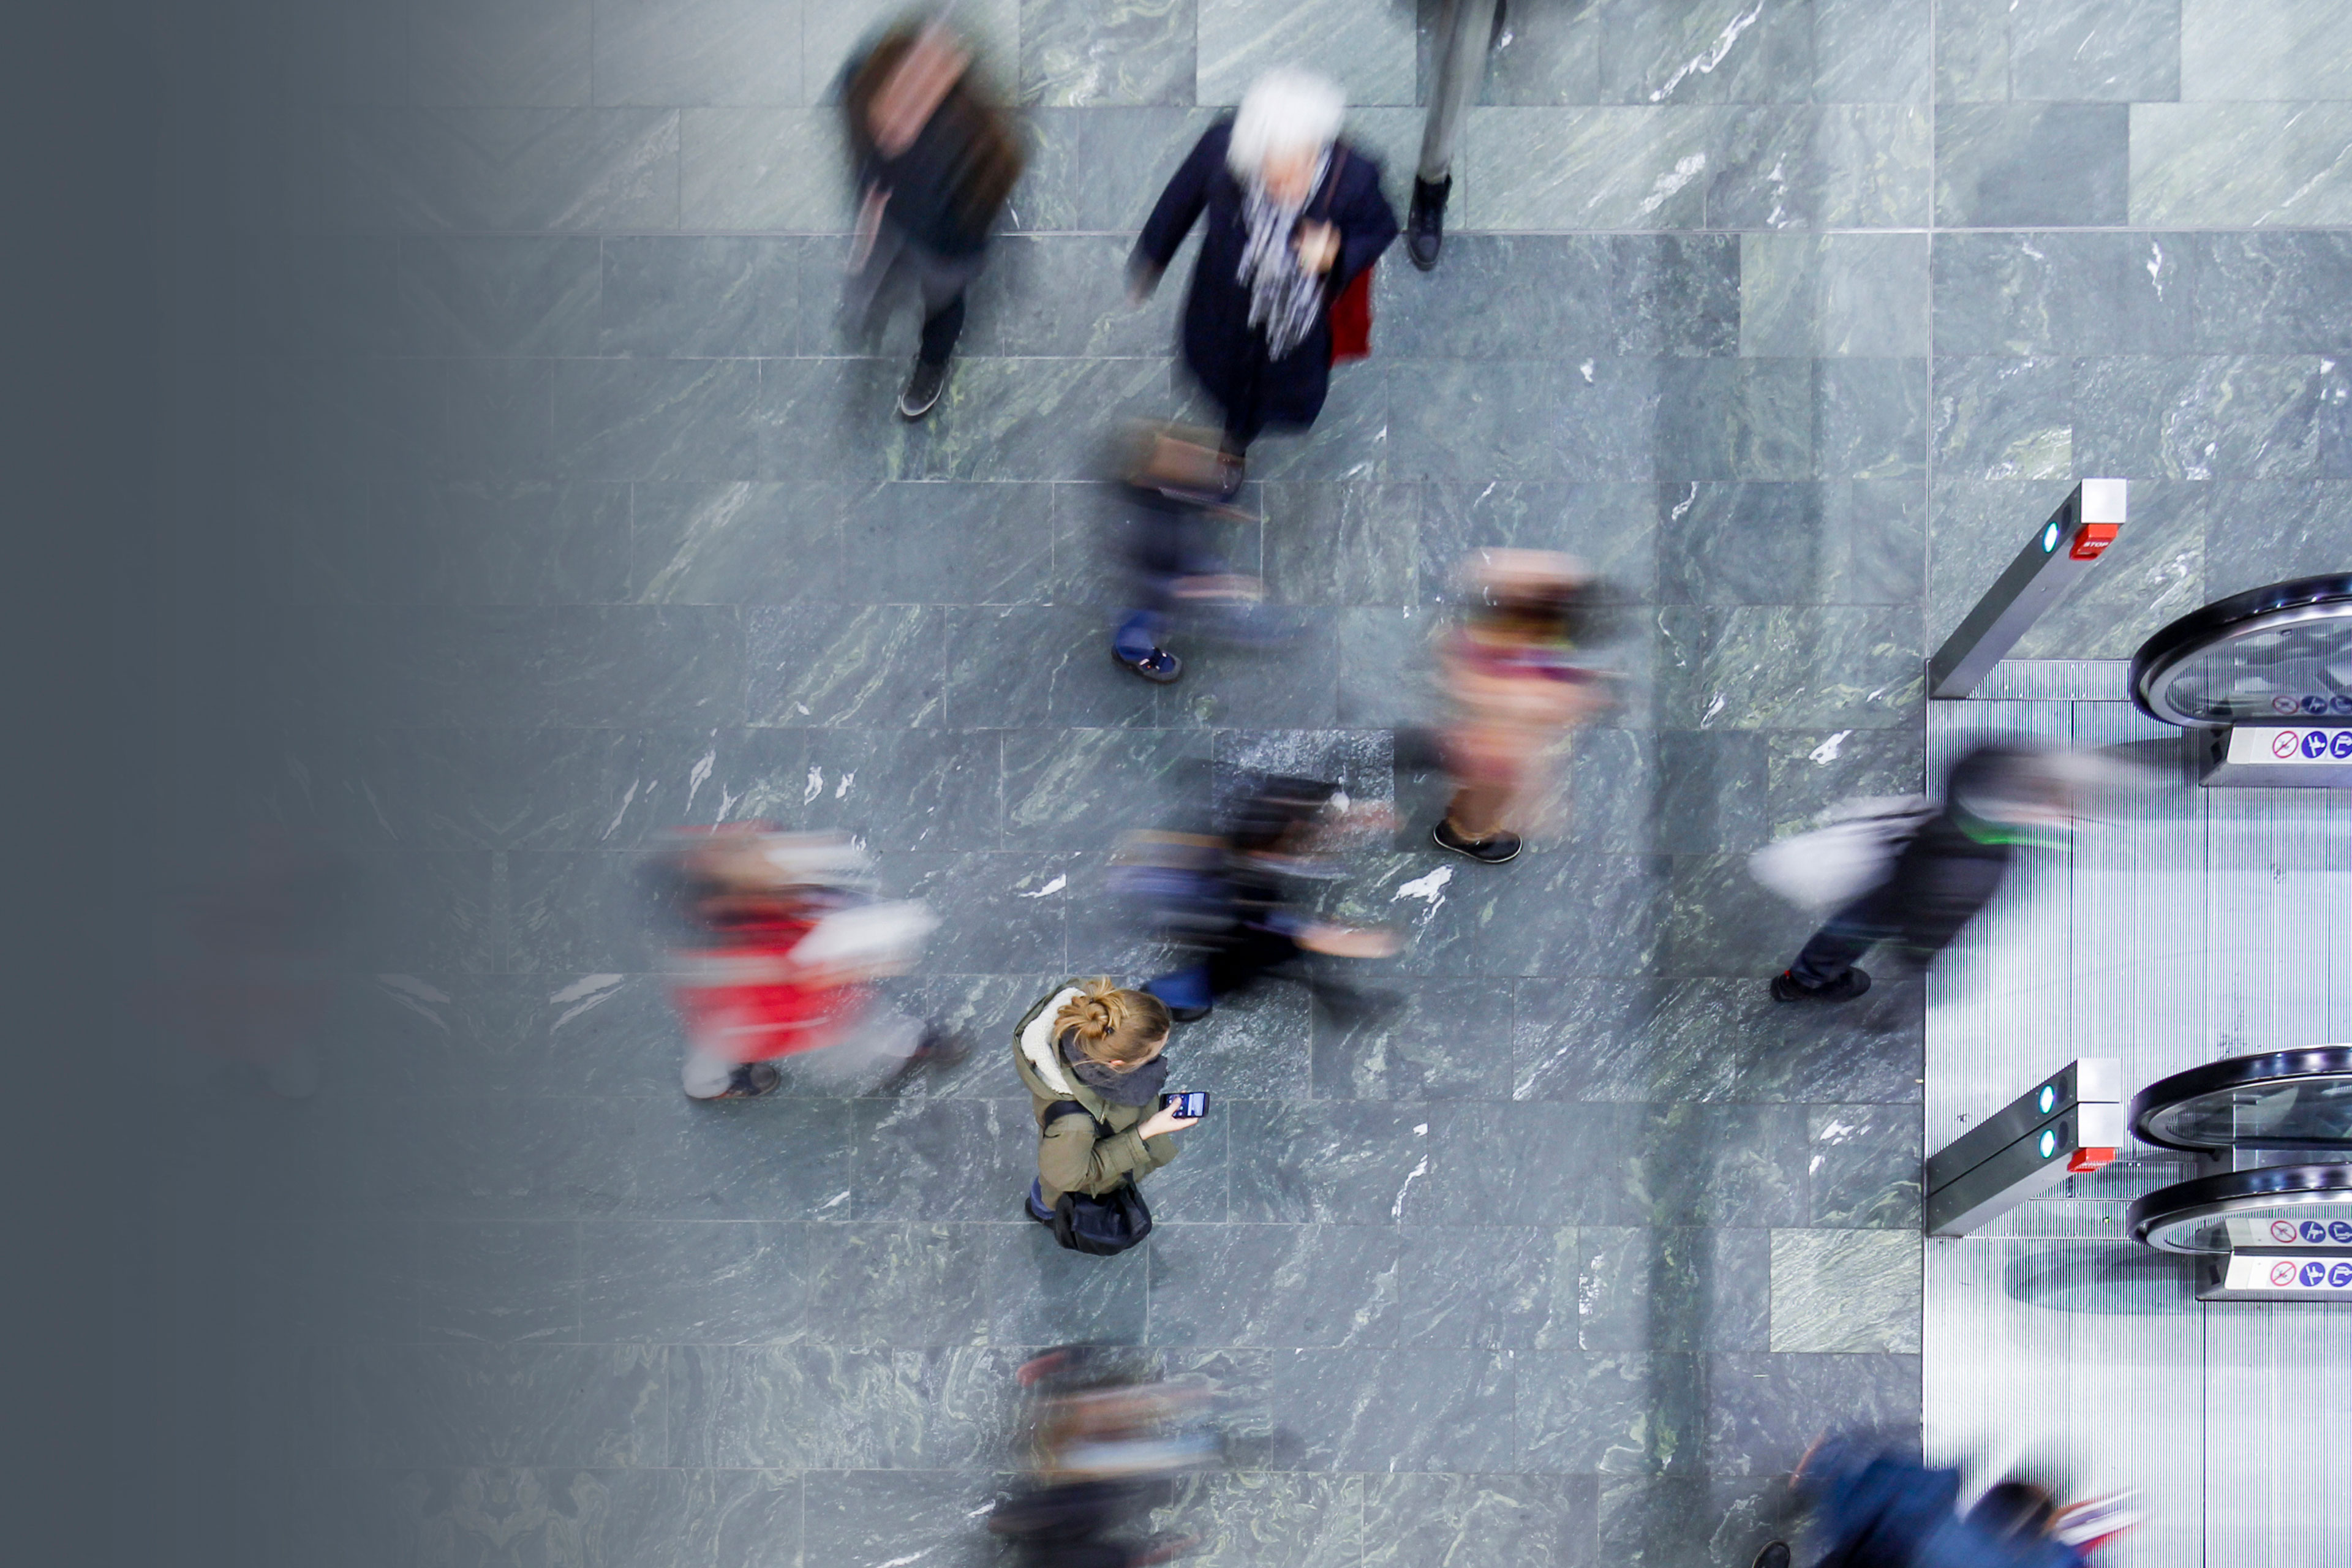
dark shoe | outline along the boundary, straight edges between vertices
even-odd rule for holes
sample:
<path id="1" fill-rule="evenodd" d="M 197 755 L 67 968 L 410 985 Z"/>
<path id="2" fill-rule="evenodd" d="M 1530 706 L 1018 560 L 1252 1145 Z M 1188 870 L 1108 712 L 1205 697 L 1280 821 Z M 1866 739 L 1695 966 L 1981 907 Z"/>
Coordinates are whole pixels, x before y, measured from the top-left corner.
<path id="1" fill-rule="evenodd" d="M 782 1075 L 777 1068 L 768 1062 L 756 1062 L 737 1067 L 730 1074 L 727 1089 L 711 1099 L 730 1100 L 757 1098 L 772 1092 L 781 1082 Z"/>
<path id="2" fill-rule="evenodd" d="M 919 358 L 898 398 L 897 407 L 900 416 L 910 421 L 921 419 L 929 413 L 942 394 L 950 361 L 932 364 Z"/>
<path id="3" fill-rule="evenodd" d="M 1026 1217 L 1039 1224 L 1050 1226 L 1053 1222 L 1053 1212 L 1043 1205 L 1041 1182 L 1034 1177 L 1030 1193 L 1024 1196 L 1024 1211 Z"/>
<path id="4" fill-rule="evenodd" d="M 1798 981 L 1787 970 L 1770 982 L 1770 994 L 1775 1001 L 1783 1003 L 1801 1001 L 1841 1002 L 1853 999 L 1867 992 L 1871 984 L 1869 974 L 1853 967 L 1837 980 L 1820 986 L 1809 986 Z"/>
<path id="5" fill-rule="evenodd" d="M 1213 1005 L 1187 1006 L 1171 1006 L 1168 1010 L 1171 1022 L 1179 1024 L 1188 1024 L 1201 1021 L 1210 1016 L 1213 1010 Z"/>
<path id="6" fill-rule="evenodd" d="M 1406 249 L 1411 263 L 1423 272 L 1433 270 L 1438 261 L 1443 241 L 1443 218 L 1452 183 L 1450 175 L 1442 183 L 1431 184 L 1415 178 L 1406 225 Z"/>
<path id="7" fill-rule="evenodd" d="M 926 1026 L 920 1041 L 909 1058 L 910 1062 L 938 1068 L 952 1068 L 969 1058 L 971 1047 L 958 1034 L 934 1023 Z"/>
<path id="8" fill-rule="evenodd" d="M 1752 1568 L 1791 1568 L 1791 1551 L 1784 1542 L 1773 1542 L 1763 1547 L 1753 1561 Z"/>
<path id="9" fill-rule="evenodd" d="M 1432 830 L 1432 839 L 1441 847 L 1489 865 L 1500 865 L 1514 859 L 1521 852 L 1522 841 L 1517 835 L 1503 830 L 1483 839 L 1473 840 L 1464 837 L 1453 829 L 1449 820 L 1441 820 Z"/>
<path id="10" fill-rule="evenodd" d="M 1115 660 L 1147 680 L 1160 684 L 1173 683 L 1181 677 L 1183 666 L 1180 658 L 1165 650 L 1155 647 L 1151 653 L 1140 658 L 1131 659 L 1120 654 L 1114 646 L 1112 656 Z"/>

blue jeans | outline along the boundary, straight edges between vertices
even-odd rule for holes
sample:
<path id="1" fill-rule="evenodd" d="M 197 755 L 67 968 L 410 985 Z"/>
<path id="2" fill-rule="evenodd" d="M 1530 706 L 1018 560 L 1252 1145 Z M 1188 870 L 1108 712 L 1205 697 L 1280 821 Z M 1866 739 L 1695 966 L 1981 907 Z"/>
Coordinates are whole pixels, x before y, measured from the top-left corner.
<path id="1" fill-rule="evenodd" d="M 1120 659 L 1131 663 L 1149 658 L 1160 648 L 1160 639 L 1166 630 L 1167 617 L 1160 612 L 1150 609 L 1141 609 L 1130 613 L 1118 626 L 1114 636 L 1114 651 Z"/>
<path id="2" fill-rule="evenodd" d="M 1143 988 L 1172 1009 L 1208 1007 L 1213 1004 L 1213 994 L 1209 964 L 1202 963 L 1172 972 L 1150 981 Z"/>

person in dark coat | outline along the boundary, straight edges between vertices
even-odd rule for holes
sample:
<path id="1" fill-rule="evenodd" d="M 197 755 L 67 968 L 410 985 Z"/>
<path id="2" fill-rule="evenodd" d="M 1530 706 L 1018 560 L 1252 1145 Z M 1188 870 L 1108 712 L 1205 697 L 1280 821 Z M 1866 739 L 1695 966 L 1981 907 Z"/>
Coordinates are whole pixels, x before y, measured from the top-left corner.
<path id="1" fill-rule="evenodd" d="M 944 390 L 951 353 L 965 321 L 965 290 L 984 268 L 988 241 L 1024 163 L 1020 144 L 992 93 L 974 78 L 971 50 L 941 23 L 908 20 L 893 27 L 845 69 L 842 94 L 845 132 L 861 195 L 852 267 L 854 298 L 862 294 L 867 315 L 879 310 L 894 279 L 910 279 L 924 310 L 920 348 L 897 407 L 910 421 L 928 416 Z"/>
<path id="2" fill-rule="evenodd" d="M 1147 298 L 1196 221 L 1206 214 L 1204 238 L 1186 304 L 1181 337 L 1185 363 L 1223 412 L 1227 495 L 1239 486 L 1245 448 L 1268 426 L 1305 429 L 1318 417 L 1327 395 L 1332 357 L 1330 304 L 1395 238 L 1400 226 L 1381 187 L 1380 163 L 1338 139 L 1346 106 L 1338 87 L 1308 73 L 1285 69 L 1269 72 L 1252 86 L 1234 117 L 1211 127 L 1177 171 L 1151 213 L 1130 260 L 1131 296 Z"/>
<path id="3" fill-rule="evenodd" d="M 2061 755 L 1987 744 L 1962 755 L 1948 773 L 1943 807 L 1898 851 L 1886 879 L 1840 910 L 1809 941 L 1790 966 L 1770 983 L 1775 1001 L 1843 1001 L 1864 994 L 1871 978 L 1854 963 L 1880 942 L 1896 944 L 1923 964 L 1940 953 L 1993 897 L 2006 876 L 2016 845 L 2059 840 L 2072 822 L 2084 776 Z"/>

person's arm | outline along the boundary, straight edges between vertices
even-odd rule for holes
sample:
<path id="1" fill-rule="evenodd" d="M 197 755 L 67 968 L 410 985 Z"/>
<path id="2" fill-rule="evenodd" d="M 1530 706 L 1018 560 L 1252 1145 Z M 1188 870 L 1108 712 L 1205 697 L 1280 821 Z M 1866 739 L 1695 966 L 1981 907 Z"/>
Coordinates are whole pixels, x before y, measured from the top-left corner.
<path id="1" fill-rule="evenodd" d="M 1230 128 L 1221 124 L 1205 132 L 1167 184 L 1142 230 L 1129 263 L 1131 291 L 1141 297 L 1149 294 L 1199 217 L 1206 203 L 1210 182 L 1223 163 Z"/>
<path id="2" fill-rule="evenodd" d="M 1154 1128 L 1157 1117 L 1127 1131 L 1097 1139 L 1092 1118 L 1067 1114 L 1055 1119 L 1042 1139 L 1039 1160 L 1041 1179 L 1050 1188 L 1099 1194 L 1135 1174 L 1158 1168 L 1176 1157 L 1174 1135 Z"/>
<path id="3" fill-rule="evenodd" d="M 1340 232 L 1339 256 L 1330 274 L 1333 293 L 1344 290 L 1352 279 L 1376 261 L 1399 234 L 1400 225 L 1381 189 L 1379 162 L 1349 148 L 1330 220 Z"/>

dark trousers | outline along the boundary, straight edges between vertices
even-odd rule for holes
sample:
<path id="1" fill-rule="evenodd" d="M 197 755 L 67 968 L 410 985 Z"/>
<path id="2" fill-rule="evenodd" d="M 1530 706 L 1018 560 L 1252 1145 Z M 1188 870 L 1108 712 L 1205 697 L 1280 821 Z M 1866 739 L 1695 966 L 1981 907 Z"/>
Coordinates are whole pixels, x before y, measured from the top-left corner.
<path id="1" fill-rule="evenodd" d="M 1874 945 L 1896 934 L 1886 889 L 1880 889 L 1865 894 L 1839 910 L 1806 943 L 1789 968 L 1790 978 L 1810 990 L 1839 983 Z"/>
<path id="2" fill-rule="evenodd" d="M 944 304 L 935 306 L 927 292 L 925 301 L 928 313 L 923 322 L 919 353 L 921 360 L 928 364 L 940 365 L 947 363 L 963 327 L 966 312 L 964 292 L 960 287 Z"/>
<path id="3" fill-rule="evenodd" d="M 1329 966 L 1334 961 L 1320 959 L 1281 932 L 1254 927 L 1240 933 L 1189 968 L 1181 969 L 1150 982 L 1145 988 L 1172 1007 L 1203 1006 L 1251 986 L 1268 974 L 1284 973 L 1307 984 L 1313 998 L 1343 1025 L 1377 1014 L 1393 1005 L 1393 999 L 1363 991 L 1334 976 Z"/>

